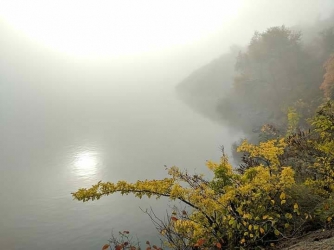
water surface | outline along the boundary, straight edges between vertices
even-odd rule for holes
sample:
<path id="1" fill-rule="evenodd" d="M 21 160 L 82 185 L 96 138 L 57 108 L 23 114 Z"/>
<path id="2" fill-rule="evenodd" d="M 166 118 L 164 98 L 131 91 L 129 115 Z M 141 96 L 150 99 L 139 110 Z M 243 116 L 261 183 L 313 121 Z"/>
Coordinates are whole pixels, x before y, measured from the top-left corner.
<path id="1" fill-rule="evenodd" d="M 1 46 L 6 49 L 0 63 L 0 209 L 0 249 L 100 249 L 103 244 L 107 243 L 112 231 L 129 230 L 145 241 L 155 236 L 155 230 L 150 220 L 139 208 L 147 209 L 151 206 L 159 213 L 163 214 L 168 204 L 166 200 L 157 201 L 145 199 L 137 200 L 132 196 L 113 195 L 95 202 L 84 203 L 73 201 L 70 193 L 81 187 L 88 187 L 100 180 L 107 181 L 127 180 L 132 181 L 149 178 L 164 178 L 166 174 L 164 166 L 176 165 L 194 172 L 206 171 L 204 165 L 207 159 L 218 160 L 220 155 L 219 146 L 223 144 L 228 147 L 239 135 L 198 115 L 175 98 L 174 85 L 186 75 L 186 70 L 181 75 L 176 60 L 172 67 L 161 58 L 160 64 L 141 63 L 128 61 L 122 64 L 94 63 L 56 57 L 41 50 L 35 51 L 31 48 L 21 48 L 19 42 L 10 43 L 2 41 Z"/>

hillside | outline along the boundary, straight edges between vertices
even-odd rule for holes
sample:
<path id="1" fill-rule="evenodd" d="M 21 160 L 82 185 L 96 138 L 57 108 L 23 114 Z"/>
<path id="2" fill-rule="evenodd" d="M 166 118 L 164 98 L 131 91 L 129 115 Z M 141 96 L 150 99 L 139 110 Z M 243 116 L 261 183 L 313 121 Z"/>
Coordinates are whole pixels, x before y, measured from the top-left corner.
<path id="1" fill-rule="evenodd" d="M 282 129 L 286 129 L 288 109 L 296 109 L 301 115 L 300 125 L 305 127 L 305 121 L 314 112 L 314 108 L 320 104 L 323 94 L 319 87 L 323 81 L 323 64 L 334 50 L 334 30 L 332 26 L 334 15 L 327 19 L 318 20 L 312 25 L 296 26 L 288 28 L 284 26 L 271 27 L 261 33 L 256 31 L 245 48 L 234 46 L 230 52 L 226 53 L 195 71 L 177 85 L 176 91 L 182 101 L 202 115 L 220 123 L 234 127 L 249 135 L 256 131 L 265 123 L 274 124 Z"/>
<path id="2" fill-rule="evenodd" d="M 231 87 L 233 82 L 234 66 L 236 62 L 236 52 L 231 52 L 222 55 L 216 59 L 196 70 L 176 86 L 176 90 L 181 100 L 182 100 L 193 109 L 204 116 L 214 120 L 219 120 L 217 111 L 216 110 L 220 99 L 223 98 Z"/>

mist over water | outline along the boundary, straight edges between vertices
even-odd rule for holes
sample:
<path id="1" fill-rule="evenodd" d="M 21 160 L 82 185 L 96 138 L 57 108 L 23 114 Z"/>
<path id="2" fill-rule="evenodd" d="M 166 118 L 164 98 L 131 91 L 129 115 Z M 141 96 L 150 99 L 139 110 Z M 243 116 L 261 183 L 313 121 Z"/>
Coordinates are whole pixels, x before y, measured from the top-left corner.
<path id="1" fill-rule="evenodd" d="M 143 199 L 138 201 L 131 196 L 114 195 L 97 202 L 82 203 L 72 200 L 70 193 L 81 187 L 87 187 L 101 180 L 108 181 L 128 180 L 132 181 L 149 178 L 163 178 L 166 174 L 164 165 L 170 166 L 175 165 L 198 172 L 205 172 L 205 160 L 210 159 L 218 160 L 220 156 L 219 145 L 230 145 L 239 135 L 230 136 L 229 131 L 193 112 L 176 98 L 174 91 L 175 76 L 167 76 L 166 65 L 128 63 L 120 66 L 92 63 L 72 60 L 63 57 L 47 56 L 44 51 L 38 51 L 33 55 L 26 56 L 24 48 L 11 46 L 12 51 L 20 50 L 23 54 L 18 58 L 11 56 L 2 62 L 3 68 L 1 75 L 1 152 L 0 163 L 1 169 L 0 182 L 1 210 L 0 245 L 5 249 L 97 249 L 107 242 L 113 228 L 116 233 L 120 230 L 129 230 L 144 239 L 151 239 L 157 234 L 149 219 L 138 207 L 145 209 L 151 206 L 158 212 L 165 211 L 166 200 L 159 201 Z"/>
<path id="2" fill-rule="evenodd" d="M 199 41 L 169 48 L 161 52 L 142 52 L 122 57 L 98 58 L 75 57 L 66 52 L 62 53 L 36 41 L 4 21 L 0 21 L 0 195 L 0 249 L 100 249 L 110 237 L 112 232 L 128 230 L 144 241 L 154 239 L 156 232 L 150 220 L 138 207 L 145 209 L 151 206 L 159 214 L 163 214 L 170 203 L 166 200 L 138 200 L 131 196 L 112 195 L 95 202 L 84 203 L 73 201 L 70 193 L 82 187 L 87 187 L 99 181 L 111 181 L 162 178 L 166 176 L 164 165 L 171 166 L 175 165 L 199 173 L 206 172 L 205 160 L 219 160 L 221 145 L 225 145 L 226 151 L 230 154 L 230 145 L 242 136 L 240 132 L 212 121 L 191 110 L 176 97 L 175 86 L 197 68 L 218 56 L 230 46 L 231 41 L 244 45 L 255 29 L 283 24 L 283 22 L 260 22 L 250 28 L 248 22 L 235 23 L 234 29 L 241 29 L 237 32 L 231 32 L 232 28 L 220 27 L 224 34 L 218 32 Z M 284 20 L 291 22 L 298 20 L 291 17 Z M 251 15 L 245 10 L 245 20 Z M 242 25 L 248 26 L 243 31 Z M 268 14 L 262 18 L 270 18 Z"/>

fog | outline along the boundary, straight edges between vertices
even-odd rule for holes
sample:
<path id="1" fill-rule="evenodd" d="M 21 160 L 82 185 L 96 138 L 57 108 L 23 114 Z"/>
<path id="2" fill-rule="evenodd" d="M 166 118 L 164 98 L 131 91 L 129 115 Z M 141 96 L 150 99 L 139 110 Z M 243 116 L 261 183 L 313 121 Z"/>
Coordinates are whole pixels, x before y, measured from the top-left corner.
<path id="1" fill-rule="evenodd" d="M 271 26 L 284 25 L 289 26 L 312 22 L 330 15 L 333 8 L 333 1 L 264 1 L 129 1 L 102 1 L 91 3 L 83 1 L 14 1 L 1 1 L 0 16 L 0 192 L 0 249 L 100 249 L 108 240 L 112 231 L 129 230 L 144 240 L 156 237 L 154 228 L 148 217 L 139 209 L 152 207 L 163 215 L 168 201 L 138 200 L 131 196 L 110 196 L 96 202 L 82 203 L 72 200 L 71 193 L 82 187 L 87 187 L 101 180 L 108 181 L 162 178 L 166 175 L 164 166 L 176 165 L 194 172 L 206 172 L 205 161 L 209 159 L 218 160 L 220 156 L 220 146 L 224 145 L 229 156 L 231 144 L 242 136 L 242 132 L 232 127 L 224 126 L 193 111 L 179 100 L 175 94 L 175 86 L 194 71 L 229 50 L 231 45 L 246 45 L 255 30 L 264 30 Z"/>

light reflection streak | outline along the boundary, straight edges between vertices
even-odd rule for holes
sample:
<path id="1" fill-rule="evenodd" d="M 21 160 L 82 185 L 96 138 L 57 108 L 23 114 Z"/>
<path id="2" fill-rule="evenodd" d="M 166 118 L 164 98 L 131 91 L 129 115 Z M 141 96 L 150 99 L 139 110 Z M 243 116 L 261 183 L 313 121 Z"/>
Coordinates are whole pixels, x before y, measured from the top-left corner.
<path id="1" fill-rule="evenodd" d="M 85 151 L 78 153 L 75 155 L 75 159 L 73 165 L 73 170 L 78 177 L 89 178 L 90 178 L 96 175 L 98 171 L 97 166 L 98 168 L 98 161 L 97 154 L 96 152 L 88 151 Z"/>

